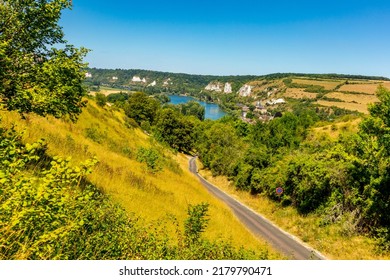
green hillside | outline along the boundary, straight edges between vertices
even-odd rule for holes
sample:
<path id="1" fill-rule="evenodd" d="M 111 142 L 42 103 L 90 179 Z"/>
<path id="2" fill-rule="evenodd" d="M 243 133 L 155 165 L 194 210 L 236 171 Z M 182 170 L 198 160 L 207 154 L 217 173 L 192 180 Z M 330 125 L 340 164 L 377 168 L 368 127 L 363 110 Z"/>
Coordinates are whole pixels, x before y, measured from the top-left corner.
<path id="1" fill-rule="evenodd" d="M 13 183 L 35 180 L 49 172 L 53 173 L 53 163 L 57 169 L 56 175 L 60 181 L 54 180 L 47 185 L 39 183 L 27 183 L 20 191 L 26 188 L 34 188 L 32 195 L 36 197 L 50 186 L 55 186 L 55 193 L 39 200 L 40 208 L 36 208 L 35 199 L 22 193 L 13 191 L 2 199 L 2 216 L 1 258 L 88 258 L 144 258 L 149 259 L 172 258 L 273 258 L 277 256 L 269 246 L 255 238 L 238 222 L 229 209 L 207 193 L 201 185 L 187 170 L 188 160 L 184 155 L 173 153 L 137 128 L 126 127 L 125 116 L 120 110 L 97 106 L 93 100 L 88 100 L 88 104 L 76 123 L 55 119 L 51 117 L 46 118 L 31 114 L 22 121 L 17 113 L 2 112 L 2 161 L 9 157 L 10 150 L 3 150 L 10 142 L 19 147 L 16 151 L 21 158 L 28 152 L 32 161 L 18 167 L 18 175 L 11 179 Z M 206 243 L 199 243 L 197 248 L 191 248 L 184 244 L 187 209 L 190 205 L 199 205 L 208 203 L 207 219 L 209 223 L 202 237 Z M 137 156 L 142 149 L 156 152 L 160 169 L 155 174 Z M 2 173 L 2 192 L 8 192 L 11 185 L 7 174 Z M 38 222 L 43 225 L 42 232 L 26 236 L 26 232 L 36 227 Z M 82 247 L 76 252 L 69 252 L 68 242 L 75 242 Z M 82 245 L 74 234 L 80 234 L 92 244 Z M 80 166 L 92 159 L 96 159 L 96 163 L 85 169 Z M 114 251 L 90 248 L 93 244 L 99 248 L 104 246 L 115 247 Z M 13 126 L 16 131 L 14 135 L 22 135 L 20 140 L 9 134 Z M 242 246 L 253 251 L 254 253 L 237 250 Z M 129 246 L 145 246 L 134 252 Z M 217 254 L 216 248 L 221 246 L 227 250 Z M 45 220 L 39 220 L 40 215 L 51 215 Z M 51 199 L 56 199 L 46 208 L 42 208 Z M 62 180 L 60 176 L 69 176 L 70 180 Z M 112 235 L 112 241 L 102 235 Z M 46 223 L 52 224 L 52 228 L 46 228 Z M 80 252 L 81 248 L 87 248 L 87 252 Z M 43 137 L 45 144 L 38 144 Z M 90 218 L 92 211 L 98 211 Z M 12 199 L 18 203 L 10 204 Z M 127 232 L 134 226 L 134 231 Z M 70 216 L 61 218 L 63 214 Z M 111 216 L 105 216 L 114 211 Z"/>

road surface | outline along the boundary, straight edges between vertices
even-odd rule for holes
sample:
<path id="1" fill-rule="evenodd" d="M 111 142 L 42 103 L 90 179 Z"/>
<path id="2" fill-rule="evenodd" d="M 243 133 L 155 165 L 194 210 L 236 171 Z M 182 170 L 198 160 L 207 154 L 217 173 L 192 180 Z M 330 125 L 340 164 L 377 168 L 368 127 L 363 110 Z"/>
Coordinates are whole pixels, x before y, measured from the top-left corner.
<path id="1" fill-rule="evenodd" d="M 306 245 L 300 240 L 277 227 L 269 221 L 246 206 L 236 200 L 207 181 L 197 172 L 196 157 L 192 157 L 189 162 L 189 170 L 196 175 L 209 192 L 224 202 L 230 207 L 241 222 L 251 231 L 256 235 L 260 236 L 272 244 L 273 247 L 285 254 L 288 258 L 300 260 L 310 260 L 308 259 L 320 260 L 326 258 L 318 252 Z"/>

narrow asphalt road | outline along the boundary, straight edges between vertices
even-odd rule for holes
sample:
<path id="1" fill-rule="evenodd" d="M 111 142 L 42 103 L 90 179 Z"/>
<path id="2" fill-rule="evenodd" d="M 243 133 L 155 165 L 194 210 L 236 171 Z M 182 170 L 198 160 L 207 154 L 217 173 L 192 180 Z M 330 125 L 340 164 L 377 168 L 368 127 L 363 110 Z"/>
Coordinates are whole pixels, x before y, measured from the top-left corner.
<path id="1" fill-rule="evenodd" d="M 196 175 L 209 192 L 224 202 L 230 207 L 241 222 L 256 235 L 260 236 L 272 244 L 273 247 L 285 254 L 288 258 L 300 260 L 307 260 L 311 259 L 316 260 L 326 259 L 320 253 L 309 247 L 297 238 L 285 232 L 274 225 L 269 221 L 246 206 L 236 200 L 207 181 L 197 172 L 196 157 L 192 157 L 189 162 L 189 170 Z"/>

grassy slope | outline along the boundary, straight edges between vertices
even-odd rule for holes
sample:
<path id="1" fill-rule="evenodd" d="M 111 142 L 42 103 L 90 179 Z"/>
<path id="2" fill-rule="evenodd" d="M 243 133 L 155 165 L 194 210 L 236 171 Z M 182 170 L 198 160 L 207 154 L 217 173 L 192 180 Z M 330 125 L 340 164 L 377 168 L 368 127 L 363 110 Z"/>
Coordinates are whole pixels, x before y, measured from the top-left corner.
<path id="1" fill-rule="evenodd" d="M 331 259 L 361 259 L 365 260 L 374 259 L 390 259 L 390 251 L 386 254 L 378 254 L 373 240 L 365 236 L 359 235 L 352 235 L 348 233 L 347 222 L 343 225 L 339 223 L 325 226 L 320 226 L 322 219 L 320 216 L 314 213 L 304 216 L 298 214 L 297 210 L 292 207 L 283 207 L 277 202 L 271 200 L 264 196 L 258 195 L 254 196 L 246 192 L 236 190 L 231 182 L 224 176 L 213 177 L 210 171 L 204 169 L 200 169 L 200 173 L 211 182 L 269 219 L 280 227 L 296 236 Z M 329 125 L 314 128 L 309 136 L 312 141 L 326 137 L 331 141 L 336 141 L 338 136 L 342 134 L 356 133 L 358 125 L 361 119 L 353 119 L 351 120 L 338 122 L 332 127 Z M 201 166 L 200 161 L 197 166 Z"/>
<path id="2" fill-rule="evenodd" d="M 262 99 L 268 100 L 274 98 L 288 98 L 300 100 L 301 99 L 315 99 L 320 94 L 313 92 L 307 92 L 305 87 L 310 86 L 321 86 L 330 93 L 324 94 L 324 98 L 329 98 L 323 100 L 321 99 L 315 102 L 315 103 L 324 107 L 331 107 L 333 106 L 367 114 L 368 113 L 367 106 L 369 104 L 378 101 L 375 93 L 379 85 L 382 85 L 390 89 L 390 82 L 378 80 L 374 81 L 368 80 L 334 79 L 310 79 L 306 77 L 293 77 L 292 81 L 297 87 L 287 87 L 283 82 L 284 78 L 268 81 L 261 80 L 248 83 L 253 86 L 253 94 L 258 96 Z M 268 97 L 264 94 L 270 86 L 278 88 L 277 92 Z"/>
<path id="3" fill-rule="evenodd" d="M 78 163 L 94 156 L 98 157 L 99 163 L 88 179 L 114 200 L 121 204 L 128 212 L 133 212 L 140 216 L 147 224 L 154 227 L 161 223 L 171 230 L 176 230 L 172 217 L 176 218 L 183 228 L 182 222 L 187 216 L 186 210 L 188 205 L 207 201 L 210 205 L 209 209 L 210 221 L 209 226 L 205 233 L 207 238 L 219 238 L 230 241 L 235 245 L 260 251 L 269 250 L 271 259 L 282 257 L 263 241 L 256 238 L 242 226 L 227 207 L 211 196 L 189 172 L 187 167 L 188 163 L 187 158 L 183 155 L 175 155 L 154 141 L 140 130 L 125 127 L 123 113 L 109 108 L 101 109 L 93 101 L 89 100 L 89 104 L 84 110 L 76 124 L 71 123 L 49 117 L 44 118 L 33 115 L 28 115 L 26 120 L 21 120 L 17 113 L 1 112 L 3 126 L 11 126 L 14 122 L 19 130 L 25 130 L 24 141 L 31 142 L 44 137 L 48 143 L 48 154 L 72 158 L 72 162 Z M 145 165 L 134 160 L 138 148 L 152 146 L 159 150 L 164 156 L 164 170 L 154 175 L 146 171 Z"/>

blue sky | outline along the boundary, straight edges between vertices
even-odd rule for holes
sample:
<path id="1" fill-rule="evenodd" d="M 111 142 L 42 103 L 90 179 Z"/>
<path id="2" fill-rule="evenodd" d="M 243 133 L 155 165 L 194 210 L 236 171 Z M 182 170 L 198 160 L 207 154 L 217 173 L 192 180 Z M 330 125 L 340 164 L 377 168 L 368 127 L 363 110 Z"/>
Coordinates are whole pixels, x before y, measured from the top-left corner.
<path id="1" fill-rule="evenodd" d="M 233 1 L 209 0 L 165 1 L 145 0 L 131 1 L 73 0 L 73 10 L 64 11 L 61 22 L 67 39 L 69 43 L 91 49 L 86 59 L 91 67 L 106 68 L 143 69 L 197 74 L 238 75 L 248 74 L 259 75 L 280 72 L 361 74 L 390 77 L 390 0 L 352 1 L 333 0 L 321 1 L 263 1 L 247 0 Z"/>

